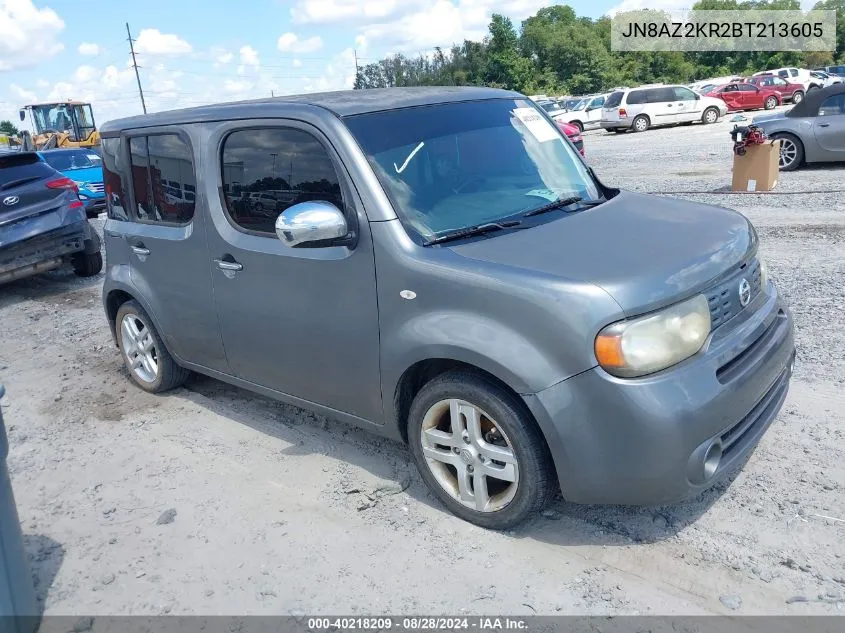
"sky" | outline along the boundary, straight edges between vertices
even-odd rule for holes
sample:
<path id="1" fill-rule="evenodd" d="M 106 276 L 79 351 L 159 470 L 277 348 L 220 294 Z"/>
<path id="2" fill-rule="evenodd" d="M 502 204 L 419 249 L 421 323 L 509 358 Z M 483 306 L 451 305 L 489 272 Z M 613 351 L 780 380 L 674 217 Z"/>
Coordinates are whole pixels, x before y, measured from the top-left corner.
<path id="1" fill-rule="evenodd" d="M 145 0 L 0 0 L 0 118 L 19 123 L 17 112 L 21 105 L 41 101 L 73 99 L 92 102 L 96 122 L 142 113 L 138 89 L 129 54 L 126 23 L 131 27 L 148 112 L 257 97 L 351 88 L 355 74 L 356 55 L 361 66 L 395 52 L 415 55 L 484 36 L 492 13 L 503 13 L 517 24 L 544 6 L 564 3 L 550 0 Z M 570 3 L 579 15 L 597 17 L 620 6 L 630 8 L 674 6 L 677 0 L 576 0 Z"/>

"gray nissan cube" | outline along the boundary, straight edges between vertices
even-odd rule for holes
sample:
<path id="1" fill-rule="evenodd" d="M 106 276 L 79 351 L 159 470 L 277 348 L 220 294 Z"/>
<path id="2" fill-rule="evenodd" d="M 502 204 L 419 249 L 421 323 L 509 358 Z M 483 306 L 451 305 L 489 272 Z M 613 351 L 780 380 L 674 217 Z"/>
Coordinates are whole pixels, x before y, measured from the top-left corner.
<path id="1" fill-rule="evenodd" d="M 758 236 L 745 216 L 724 208 L 632 193 L 605 186 L 542 110 L 518 93 L 494 89 L 426 87 L 314 94 L 200 107 L 112 121 L 101 128 L 108 216 L 104 229 L 107 267 L 103 298 L 107 319 L 132 379 L 144 390 L 158 393 L 181 385 L 193 371 L 407 442 L 423 480 L 452 513 L 486 528 L 507 529 L 541 509 L 558 490 L 570 502 L 647 505 L 677 502 L 711 486 L 742 463 L 775 418 L 787 394 L 795 356 L 791 316 L 758 255 Z"/>

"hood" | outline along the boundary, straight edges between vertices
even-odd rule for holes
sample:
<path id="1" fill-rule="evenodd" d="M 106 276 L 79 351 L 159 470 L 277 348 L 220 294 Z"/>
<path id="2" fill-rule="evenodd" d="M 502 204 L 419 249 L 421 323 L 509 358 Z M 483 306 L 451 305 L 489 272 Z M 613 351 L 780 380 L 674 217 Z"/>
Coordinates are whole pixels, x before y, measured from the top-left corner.
<path id="1" fill-rule="evenodd" d="M 627 314 L 633 315 L 667 305 L 708 287 L 718 278 L 744 259 L 756 245 L 756 238 L 749 222 L 740 213 L 725 208 L 623 191 L 603 205 L 557 219 L 534 227 L 451 247 L 454 252 L 468 258 L 591 283 L 600 287 L 613 297 Z"/>
<path id="2" fill-rule="evenodd" d="M 101 167 L 91 167 L 89 168 L 75 169 L 62 172 L 65 176 L 79 183 L 103 182 L 103 173 Z"/>
<path id="3" fill-rule="evenodd" d="M 702 105 L 714 105 L 718 107 L 727 107 L 723 99 L 717 97 L 706 95 L 701 96 Z"/>

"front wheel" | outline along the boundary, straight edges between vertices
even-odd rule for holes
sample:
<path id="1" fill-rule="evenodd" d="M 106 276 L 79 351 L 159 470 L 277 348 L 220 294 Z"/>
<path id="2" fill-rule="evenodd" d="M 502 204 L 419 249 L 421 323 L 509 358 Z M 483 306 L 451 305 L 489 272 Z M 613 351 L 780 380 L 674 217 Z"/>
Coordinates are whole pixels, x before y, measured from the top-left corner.
<path id="1" fill-rule="evenodd" d="M 573 125 L 578 129 L 579 133 L 583 132 L 584 128 L 583 124 L 579 121 L 573 121 L 572 124 Z"/>
<path id="2" fill-rule="evenodd" d="M 717 108 L 713 107 L 708 107 L 704 112 L 702 116 L 702 122 L 705 124 L 712 124 L 718 121 L 719 116 L 719 112 Z"/>
<path id="3" fill-rule="evenodd" d="M 796 104 L 800 103 L 803 101 L 804 95 L 803 91 L 798 90 L 800 91 L 797 91 L 793 94 L 792 99 L 793 103 Z"/>
<path id="4" fill-rule="evenodd" d="M 536 424 L 517 397 L 492 381 L 468 371 L 452 371 L 437 377 L 422 388 L 413 401 L 408 419 L 408 436 L 412 453 L 421 476 L 435 495 L 452 513 L 465 520 L 485 528 L 501 530 L 515 526 L 544 507 L 556 490 L 554 469 L 546 443 Z"/>
<path id="5" fill-rule="evenodd" d="M 790 134 L 774 134 L 772 138 L 780 141 L 779 167 L 780 171 L 794 171 L 802 164 L 804 157 L 804 150 L 801 141 L 796 137 Z"/>
<path id="6" fill-rule="evenodd" d="M 769 110 L 774 109 L 777 105 L 777 98 L 773 96 L 766 98 L 764 105 L 764 109 Z"/>

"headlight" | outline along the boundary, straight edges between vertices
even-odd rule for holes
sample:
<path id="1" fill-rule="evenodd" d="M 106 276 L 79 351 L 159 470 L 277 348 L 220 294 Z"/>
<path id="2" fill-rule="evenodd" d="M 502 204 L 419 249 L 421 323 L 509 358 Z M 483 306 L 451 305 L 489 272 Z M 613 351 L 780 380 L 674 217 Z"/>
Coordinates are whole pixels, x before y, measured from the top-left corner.
<path id="1" fill-rule="evenodd" d="M 690 299 L 657 312 L 633 319 L 612 324 L 604 328 L 595 339 L 595 353 L 599 363 L 609 373 L 622 377 L 634 377 L 656 372 L 676 364 L 698 352 L 706 341 L 711 326 L 709 305 L 705 295 L 698 295 Z"/>

